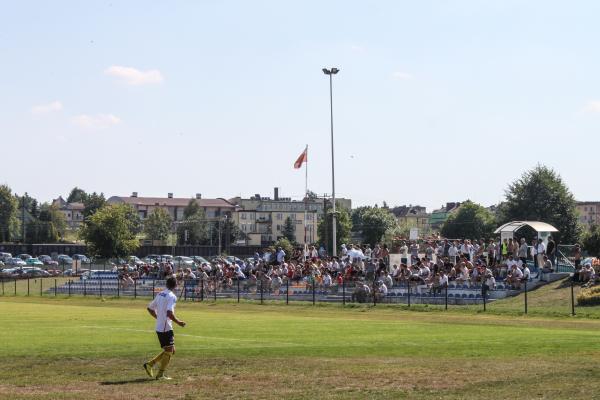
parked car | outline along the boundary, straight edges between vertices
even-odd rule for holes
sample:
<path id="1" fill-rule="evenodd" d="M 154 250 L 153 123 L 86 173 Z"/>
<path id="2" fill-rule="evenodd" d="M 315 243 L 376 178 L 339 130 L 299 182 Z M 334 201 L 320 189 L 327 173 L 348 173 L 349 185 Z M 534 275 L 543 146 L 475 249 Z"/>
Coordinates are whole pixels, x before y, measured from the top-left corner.
<path id="1" fill-rule="evenodd" d="M 81 254 L 74 254 L 72 258 L 73 260 L 77 260 L 81 261 L 82 264 L 88 264 L 90 263 L 90 259 L 85 255 Z"/>
<path id="2" fill-rule="evenodd" d="M 51 275 L 46 271 L 40 268 L 23 268 L 23 273 L 20 275 L 23 277 L 33 278 L 38 277 L 47 277 Z"/>
<path id="3" fill-rule="evenodd" d="M 175 256 L 172 261 L 175 266 L 179 268 L 191 268 L 195 266 L 194 260 L 190 257 L 182 256 Z"/>
<path id="4" fill-rule="evenodd" d="M 144 259 L 148 264 L 153 264 L 159 262 L 159 261 L 161 257 L 160 255 L 150 254 L 151 255 L 147 255 Z"/>
<path id="5" fill-rule="evenodd" d="M 59 264 L 60 265 L 72 265 L 73 261 L 73 260 L 70 256 L 66 255 L 58 255 L 57 257 L 57 261 Z"/>
<path id="6" fill-rule="evenodd" d="M 28 254 L 20 254 L 15 257 L 18 258 L 19 258 L 23 260 L 24 261 L 25 261 L 30 258 L 32 258 L 32 256 Z"/>
<path id="7" fill-rule="evenodd" d="M 232 263 L 234 263 L 241 266 L 244 262 L 243 260 L 237 257 L 233 256 L 227 256 L 226 259 Z"/>
<path id="8" fill-rule="evenodd" d="M 0 261 L 0 269 L 4 267 L 5 265 L 3 261 L 1 259 Z"/>
<path id="9" fill-rule="evenodd" d="M 6 263 L 6 265 L 17 266 L 24 266 L 26 265 L 25 261 L 24 261 L 20 258 L 12 257 L 14 258 L 9 258 Z"/>
<path id="10" fill-rule="evenodd" d="M 193 256 L 191 257 L 197 265 L 201 265 L 205 263 L 207 264 L 211 264 L 210 263 L 206 258 L 199 256 Z"/>
<path id="11" fill-rule="evenodd" d="M 58 264 L 58 262 L 52 259 L 50 256 L 46 255 L 42 255 L 38 256 L 38 259 L 44 263 L 44 265 L 51 266 L 57 266 Z"/>
<path id="12" fill-rule="evenodd" d="M 171 255 L 165 254 L 160 256 L 160 261 L 163 262 L 172 262 L 173 258 L 173 256 Z"/>
<path id="13" fill-rule="evenodd" d="M 0 277 L 7 278 L 11 278 L 18 277 L 20 274 L 21 269 L 19 268 L 5 268 L 0 271 Z"/>
<path id="14" fill-rule="evenodd" d="M 45 264 L 37 258 L 33 258 L 33 257 L 26 260 L 26 264 L 29 266 L 42 266 Z"/>
<path id="15" fill-rule="evenodd" d="M 128 260 L 128 264 L 133 265 L 139 266 L 144 265 L 147 263 L 145 262 L 136 256 L 129 256 Z"/>
<path id="16" fill-rule="evenodd" d="M 12 258 L 12 254 L 7 252 L 0 252 L 0 261 L 6 262 L 9 258 Z"/>

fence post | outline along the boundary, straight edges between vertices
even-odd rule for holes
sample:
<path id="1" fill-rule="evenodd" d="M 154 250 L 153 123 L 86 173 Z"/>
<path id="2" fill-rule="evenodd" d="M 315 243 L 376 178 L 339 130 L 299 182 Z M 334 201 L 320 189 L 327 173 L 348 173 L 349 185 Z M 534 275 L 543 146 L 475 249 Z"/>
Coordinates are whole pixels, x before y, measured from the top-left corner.
<path id="1" fill-rule="evenodd" d="M 286 277 L 286 305 L 289 305 L 289 277 Z"/>
<path id="2" fill-rule="evenodd" d="M 43 278 L 40 278 L 40 297 L 43 297 Z"/>
<path id="3" fill-rule="evenodd" d="M 27 278 L 27 296 L 30 296 L 30 278 Z"/>
<path id="4" fill-rule="evenodd" d="M 260 283 L 261 281 L 260 290 L 260 296 L 261 306 L 263 303 L 263 285 L 264 281 L 261 276 L 261 278 Z"/>
<path id="5" fill-rule="evenodd" d="M 70 298 L 71 294 L 71 285 L 72 281 L 70 279 L 68 282 L 68 295 Z"/>
<path id="6" fill-rule="evenodd" d="M 4 284 L 4 279 L 2 279 L 2 293 L 3 297 L 5 293 Z"/>
<path id="7" fill-rule="evenodd" d="M 120 280 L 117 275 L 117 298 L 120 298 Z"/>
<path id="8" fill-rule="evenodd" d="M 14 294 L 16 297 L 17 293 L 17 280 L 15 277 L 14 282 Z"/>
<path id="9" fill-rule="evenodd" d="M 315 300 L 316 302 L 315 295 L 316 297 L 315 288 L 315 278 L 316 277 L 312 276 L 312 297 L 313 307 L 315 304 Z"/>
<path id="10" fill-rule="evenodd" d="M 486 309 L 486 305 L 487 291 L 485 291 L 483 297 L 483 310 L 485 313 Z"/>
<path id="11" fill-rule="evenodd" d="M 155 278 L 153 278 L 152 294 L 152 297 L 154 300 L 155 296 Z"/>
<path id="12" fill-rule="evenodd" d="M 186 284 L 186 280 L 184 277 L 183 284 L 183 290 L 184 300 L 187 301 L 187 295 Z"/>
<path id="13" fill-rule="evenodd" d="M 137 299 L 137 279 L 135 279 L 134 282 L 134 299 Z"/>
<path id="14" fill-rule="evenodd" d="M 375 279 L 374 279 L 372 287 L 373 303 L 374 306 L 376 306 L 376 286 Z"/>
<path id="15" fill-rule="evenodd" d="M 214 302 L 218 301 L 217 300 L 217 276 L 215 273 L 214 282 Z"/>
<path id="16" fill-rule="evenodd" d="M 575 311 L 574 296 L 574 284 L 572 279 L 571 282 L 571 303 L 572 315 L 574 316 L 576 315 Z"/>
<path id="17" fill-rule="evenodd" d="M 527 279 L 524 284 L 524 297 L 525 308 L 524 310 L 526 315 L 528 312 L 528 305 L 527 288 Z"/>
<path id="18" fill-rule="evenodd" d="M 238 275 L 237 282 L 237 301 L 239 304 L 240 300 L 240 280 Z"/>
<path id="19" fill-rule="evenodd" d="M 102 279 L 100 279 L 100 296 L 101 298 L 103 294 L 103 290 Z"/>
<path id="20" fill-rule="evenodd" d="M 343 306 L 345 306 L 345 281 L 346 281 L 345 277 L 343 277 L 342 282 L 342 292 L 343 296 L 342 303 L 343 301 Z"/>
<path id="21" fill-rule="evenodd" d="M 411 291 L 410 280 L 407 281 L 408 293 L 407 291 L 408 295 L 408 307 L 412 306 L 411 305 Z"/>
<path id="22" fill-rule="evenodd" d="M 56 298 L 57 295 L 57 279 L 55 279 L 54 282 L 54 292 Z"/>
<path id="23" fill-rule="evenodd" d="M 84 285 L 83 284 L 84 288 L 84 297 L 87 295 L 86 282 L 88 280 L 84 279 L 83 281 Z"/>
<path id="24" fill-rule="evenodd" d="M 448 308 L 448 284 L 445 284 L 445 310 L 449 309 Z"/>

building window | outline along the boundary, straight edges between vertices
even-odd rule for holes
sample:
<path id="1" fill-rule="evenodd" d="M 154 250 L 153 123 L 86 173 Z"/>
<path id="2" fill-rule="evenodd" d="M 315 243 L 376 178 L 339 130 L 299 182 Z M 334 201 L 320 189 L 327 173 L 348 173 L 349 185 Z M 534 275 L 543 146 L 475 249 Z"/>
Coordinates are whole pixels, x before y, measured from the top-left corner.
<path id="1" fill-rule="evenodd" d="M 241 219 L 245 220 L 246 218 L 246 214 L 245 213 L 241 213 Z"/>
<path id="2" fill-rule="evenodd" d="M 283 214 L 281 213 L 277 213 L 276 216 L 277 220 L 282 220 L 283 218 Z"/>

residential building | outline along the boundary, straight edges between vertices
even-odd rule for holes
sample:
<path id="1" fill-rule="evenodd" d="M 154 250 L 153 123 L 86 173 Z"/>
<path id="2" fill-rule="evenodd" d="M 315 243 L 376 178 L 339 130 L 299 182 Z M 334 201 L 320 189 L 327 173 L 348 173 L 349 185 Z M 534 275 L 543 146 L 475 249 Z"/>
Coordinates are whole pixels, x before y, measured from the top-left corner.
<path id="1" fill-rule="evenodd" d="M 430 214 L 428 214 L 425 207 L 419 206 L 405 205 L 403 206 L 399 206 L 391 209 L 392 213 L 396 216 L 399 224 L 406 226 L 410 228 L 419 228 L 420 231 L 424 232 L 429 229 L 429 222 Z"/>
<path id="2" fill-rule="evenodd" d="M 162 208 L 168 212 L 175 223 L 183 221 L 184 217 L 184 210 L 192 199 L 194 200 L 204 212 L 207 220 L 218 220 L 222 218 L 231 218 L 236 210 L 236 206 L 223 198 L 211 199 L 203 199 L 199 193 L 193 198 L 178 198 L 173 196 L 173 193 L 168 193 L 167 197 L 140 197 L 137 192 L 133 192 L 131 196 L 112 196 L 106 201 L 110 204 L 128 204 L 134 207 L 143 222 L 155 208 Z"/>
<path id="3" fill-rule="evenodd" d="M 460 206 L 461 202 L 449 202 L 444 206 L 439 209 L 432 211 L 429 221 L 429 226 L 434 230 L 439 230 L 444 223 L 452 213 L 456 212 Z"/>
<path id="4" fill-rule="evenodd" d="M 84 204 L 80 202 L 69 203 L 61 197 L 60 195 L 58 199 L 53 200 L 52 204 L 57 207 L 64 214 L 68 228 L 74 230 L 78 229 L 83 223 L 84 217 L 83 213 L 85 208 Z"/>
<path id="5" fill-rule="evenodd" d="M 577 202 L 576 209 L 579 215 L 579 220 L 582 225 L 587 228 L 594 224 L 600 224 L 600 201 L 585 201 L 581 202 Z"/>
<path id="6" fill-rule="evenodd" d="M 258 193 L 247 199 L 237 197 L 229 200 L 240 207 L 233 217 L 240 230 L 247 235 L 250 244 L 257 244 L 264 245 L 272 243 L 282 237 L 287 217 L 291 219 L 295 227 L 295 239 L 299 244 L 318 242 L 317 230 L 318 220 L 324 215 L 325 201 L 321 198 L 305 199 L 305 201 L 293 200 L 288 197 L 280 197 L 278 188 L 274 188 L 274 198 L 260 196 Z M 337 204 L 351 204 L 350 199 L 341 199 L 346 202 Z M 306 216 L 306 232 L 305 229 L 305 214 Z"/>

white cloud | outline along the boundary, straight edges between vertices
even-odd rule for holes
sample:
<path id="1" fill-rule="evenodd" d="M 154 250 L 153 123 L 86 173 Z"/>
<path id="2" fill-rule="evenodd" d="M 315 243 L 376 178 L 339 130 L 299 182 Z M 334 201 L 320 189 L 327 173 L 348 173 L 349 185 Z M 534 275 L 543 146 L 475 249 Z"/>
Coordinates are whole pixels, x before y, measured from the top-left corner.
<path id="1" fill-rule="evenodd" d="M 93 115 L 81 114 L 71 118 L 71 121 L 73 124 L 82 128 L 91 129 L 96 129 L 107 128 L 118 124 L 122 121 L 119 118 L 112 114 L 99 114 Z"/>
<path id="2" fill-rule="evenodd" d="M 392 78 L 395 80 L 408 80 L 413 78 L 414 77 L 410 74 L 405 72 L 400 71 L 396 71 L 392 73 Z"/>
<path id="3" fill-rule="evenodd" d="M 600 113 L 600 101 L 590 101 L 584 108 L 582 111 L 585 113 Z"/>
<path id="4" fill-rule="evenodd" d="M 31 109 L 31 113 L 35 115 L 39 115 L 48 114 L 48 113 L 61 111 L 63 108 L 62 102 L 58 101 L 54 101 L 47 104 L 37 105 L 32 107 Z"/>
<path id="5" fill-rule="evenodd" d="M 114 65 L 109 67 L 104 71 L 107 75 L 115 77 L 129 85 L 159 84 L 165 80 L 159 70 L 152 70 L 142 71 L 132 67 L 118 66 Z"/>

